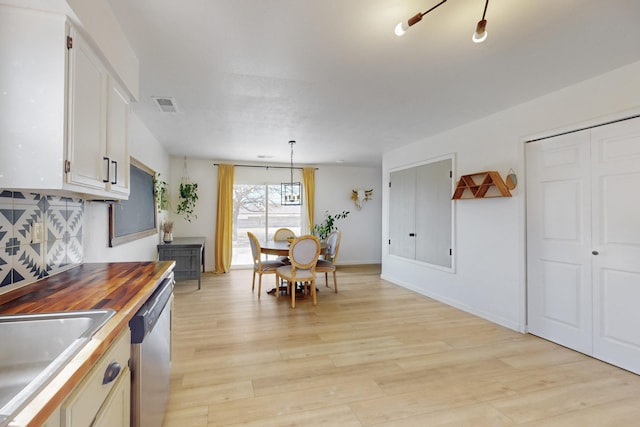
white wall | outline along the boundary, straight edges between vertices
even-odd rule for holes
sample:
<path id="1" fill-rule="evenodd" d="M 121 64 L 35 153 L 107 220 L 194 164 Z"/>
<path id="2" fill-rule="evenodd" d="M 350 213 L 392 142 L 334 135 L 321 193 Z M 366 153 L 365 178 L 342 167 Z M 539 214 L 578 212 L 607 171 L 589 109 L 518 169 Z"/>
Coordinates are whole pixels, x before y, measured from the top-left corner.
<path id="1" fill-rule="evenodd" d="M 350 167 L 346 166 L 321 166 L 316 172 L 316 191 L 314 215 L 316 224 L 323 220 L 325 211 L 335 214 L 345 210 L 350 212 L 349 217 L 340 220 L 336 223 L 342 232 L 342 238 L 337 263 L 342 264 L 369 264 L 381 262 L 381 243 L 379 237 L 382 219 L 381 168 Z M 362 209 L 357 208 L 351 199 L 352 189 L 373 189 L 373 199 L 364 203 Z"/>
<path id="2" fill-rule="evenodd" d="M 109 246 L 108 205 L 102 202 L 88 201 L 85 204 L 85 231 L 83 236 L 85 255 L 84 262 L 114 262 L 137 261 L 151 261 L 157 259 L 157 245 L 160 241 L 160 234 L 156 234 L 111 248 Z M 135 115 L 131 113 L 129 127 L 129 145 L 130 155 L 152 169 L 161 174 L 161 178 L 168 182 L 170 170 L 168 154 L 146 127 Z M 164 211 L 158 221 L 158 227 L 167 215 Z"/>
<path id="3" fill-rule="evenodd" d="M 191 237 L 200 236 L 205 237 L 205 271 L 214 271 L 214 242 L 217 200 L 217 170 L 213 160 L 187 159 L 187 169 L 185 173 L 184 157 L 171 157 L 171 179 L 169 183 L 169 209 L 171 218 L 174 222 L 173 237 Z M 188 177 L 192 183 L 198 183 L 198 200 L 195 207 L 195 213 L 197 217 L 188 222 L 182 216 L 174 213 L 178 204 L 179 188 L 182 177 Z"/>
<path id="4" fill-rule="evenodd" d="M 382 278 L 393 282 L 516 330 L 524 331 L 526 326 L 525 203 L 524 140 L 637 114 L 640 110 L 640 62 L 638 62 L 465 125 L 387 153 L 383 156 L 383 183 L 388 181 L 389 171 L 421 161 L 451 153 L 456 154 L 455 176 L 489 170 L 498 170 L 504 178 L 510 167 L 516 171 L 519 181 L 512 198 L 462 200 L 455 203 L 455 242 L 456 272 L 448 273 L 390 255 L 386 246 L 382 245 Z M 388 188 L 383 188 L 382 243 L 388 239 Z"/>
<path id="5" fill-rule="evenodd" d="M 321 221 L 325 211 L 334 214 L 347 210 L 351 212 L 348 217 L 337 224 L 343 233 L 342 241 L 338 260 L 338 264 L 359 264 L 380 263 L 380 246 L 379 231 L 381 227 L 381 168 L 373 168 L 323 165 L 318 167 L 316 177 L 315 222 Z M 214 267 L 214 247 L 217 200 L 217 167 L 213 166 L 216 160 L 187 159 L 187 174 L 192 182 L 198 183 L 199 197 L 195 210 L 198 218 L 188 222 L 175 213 L 178 197 L 178 188 L 184 172 L 184 157 L 171 157 L 171 179 L 169 192 L 171 217 L 174 221 L 174 238 L 201 236 L 205 237 L 205 271 L 212 271 Z M 366 202 L 361 210 L 357 209 L 350 198 L 352 189 L 357 188 L 374 189 L 373 200 Z"/>

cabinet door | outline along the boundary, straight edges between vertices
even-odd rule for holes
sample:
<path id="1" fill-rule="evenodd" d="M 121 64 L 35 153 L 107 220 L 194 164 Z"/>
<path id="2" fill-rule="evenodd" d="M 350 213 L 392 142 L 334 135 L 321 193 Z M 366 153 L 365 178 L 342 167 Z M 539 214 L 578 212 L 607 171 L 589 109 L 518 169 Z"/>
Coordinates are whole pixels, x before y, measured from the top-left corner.
<path id="1" fill-rule="evenodd" d="M 66 44 L 66 30 L 64 16 L 0 5 L 0 188 L 59 189 L 63 184 L 63 166 L 60 161 L 63 157 L 65 100 Z"/>
<path id="2" fill-rule="evenodd" d="M 129 196 L 129 167 L 128 144 L 128 121 L 129 109 L 128 100 L 121 89 L 112 78 L 108 78 L 108 85 L 107 138 L 107 152 L 106 154 L 109 159 L 109 177 L 108 188 L 110 192 Z"/>
<path id="3" fill-rule="evenodd" d="M 60 408 L 58 407 L 50 417 L 45 422 L 42 427 L 60 427 L 61 423 L 61 421 Z"/>
<path id="4" fill-rule="evenodd" d="M 110 393 L 93 423 L 91 427 L 124 427 L 130 425 L 130 391 L 131 387 L 130 372 L 126 367 L 123 373 Z"/>
<path id="5" fill-rule="evenodd" d="M 186 248 L 172 247 L 174 248 L 161 250 L 160 255 L 160 260 L 173 260 L 177 263 L 174 269 L 175 279 L 192 279 L 200 277 L 199 275 L 200 261 L 200 248 Z"/>
<path id="6" fill-rule="evenodd" d="M 126 391 L 117 389 L 123 381 L 129 385 L 124 387 L 130 387 L 131 374 L 127 366 L 130 358 L 131 342 L 130 330 L 127 328 L 94 366 L 92 369 L 66 400 L 61 404 L 61 427 L 82 427 L 91 425 L 97 417 L 104 413 L 105 419 L 112 419 L 111 410 L 115 413 L 128 410 L 118 402 Z M 107 372 L 118 372 L 116 377 L 109 381 L 104 381 Z M 111 426 L 129 425 L 128 418 L 126 423 L 104 424 Z M 119 372 L 114 370 L 116 363 L 121 367 Z M 113 408 L 107 409 L 108 403 Z"/>
<path id="7" fill-rule="evenodd" d="M 69 85 L 67 159 L 70 163 L 67 175 L 67 183 L 80 185 L 91 188 L 102 190 L 106 188 L 106 178 L 109 166 L 109 162 L 105 155 L 105 116 L 106 99 L 104 95 L 106 91 L 106 73 L 101 63 L 92 51 L 86 41 L 74 31 L 70 31 L 73 38 L 73 46 L 69 51 Z"/>

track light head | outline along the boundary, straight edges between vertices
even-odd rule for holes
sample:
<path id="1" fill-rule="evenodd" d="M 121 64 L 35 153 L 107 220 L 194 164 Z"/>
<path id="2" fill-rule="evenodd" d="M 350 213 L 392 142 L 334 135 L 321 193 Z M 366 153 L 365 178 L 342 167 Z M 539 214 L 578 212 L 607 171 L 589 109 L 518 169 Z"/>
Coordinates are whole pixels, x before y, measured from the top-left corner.
<path id="1" fill-rule="evenodd" d="M 480 43 L 486 40 L 488 34 L 486 30 L 486 27 L 487 23 L 486 19 L 483 19 L 477 23 L 476 29 L 472 36 L 472 40 L 476 43 Z"/>
<path id="2" fill-rule="evenodd" d="M 395 28 L 395 33 L 397 36 L 401 36 L 405 34 L 405 33 L 409 28 L 411 26 L 415 24 L 420 21 L 421 21 L 423 14 L 419 13 L 412 17 L 406 22 L 399 22 Z"/>

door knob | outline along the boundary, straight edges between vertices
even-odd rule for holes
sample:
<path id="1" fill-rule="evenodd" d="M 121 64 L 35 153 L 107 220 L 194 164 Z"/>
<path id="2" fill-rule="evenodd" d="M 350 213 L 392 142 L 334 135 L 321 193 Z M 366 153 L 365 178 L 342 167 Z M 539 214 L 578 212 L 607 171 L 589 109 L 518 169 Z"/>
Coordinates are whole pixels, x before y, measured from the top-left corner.
<path id="1" fill-rule="evenodd" d="M 595 250 L 593 252 L 592 250 L 592 255 L 599 255 L 599 252 Z"/>

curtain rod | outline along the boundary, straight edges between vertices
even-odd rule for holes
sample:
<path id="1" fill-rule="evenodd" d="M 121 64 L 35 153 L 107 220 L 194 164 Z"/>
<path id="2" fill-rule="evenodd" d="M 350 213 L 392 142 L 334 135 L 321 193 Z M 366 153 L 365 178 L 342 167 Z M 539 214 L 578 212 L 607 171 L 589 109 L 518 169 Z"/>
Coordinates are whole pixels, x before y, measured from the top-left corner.
<path id="1" fill-rule="evenodd" d="M 301 170 L 304 168 L 300 167 L 293 167 L 293 168 L 289 166 L 270 166 L 264 165 L 266 166 L 255 165 L 251 165 L 235 164 L 232 166 L 237 167 L 258 168 L 264 168 L 268 169 L 272 168 L 277 169 L 294 169 Z M 212 164 L 215 166 L 219 166 L 221 164 L 217 163 Z M 315 170 L 316 170 L 320 169 L 316 167 Z"/>

